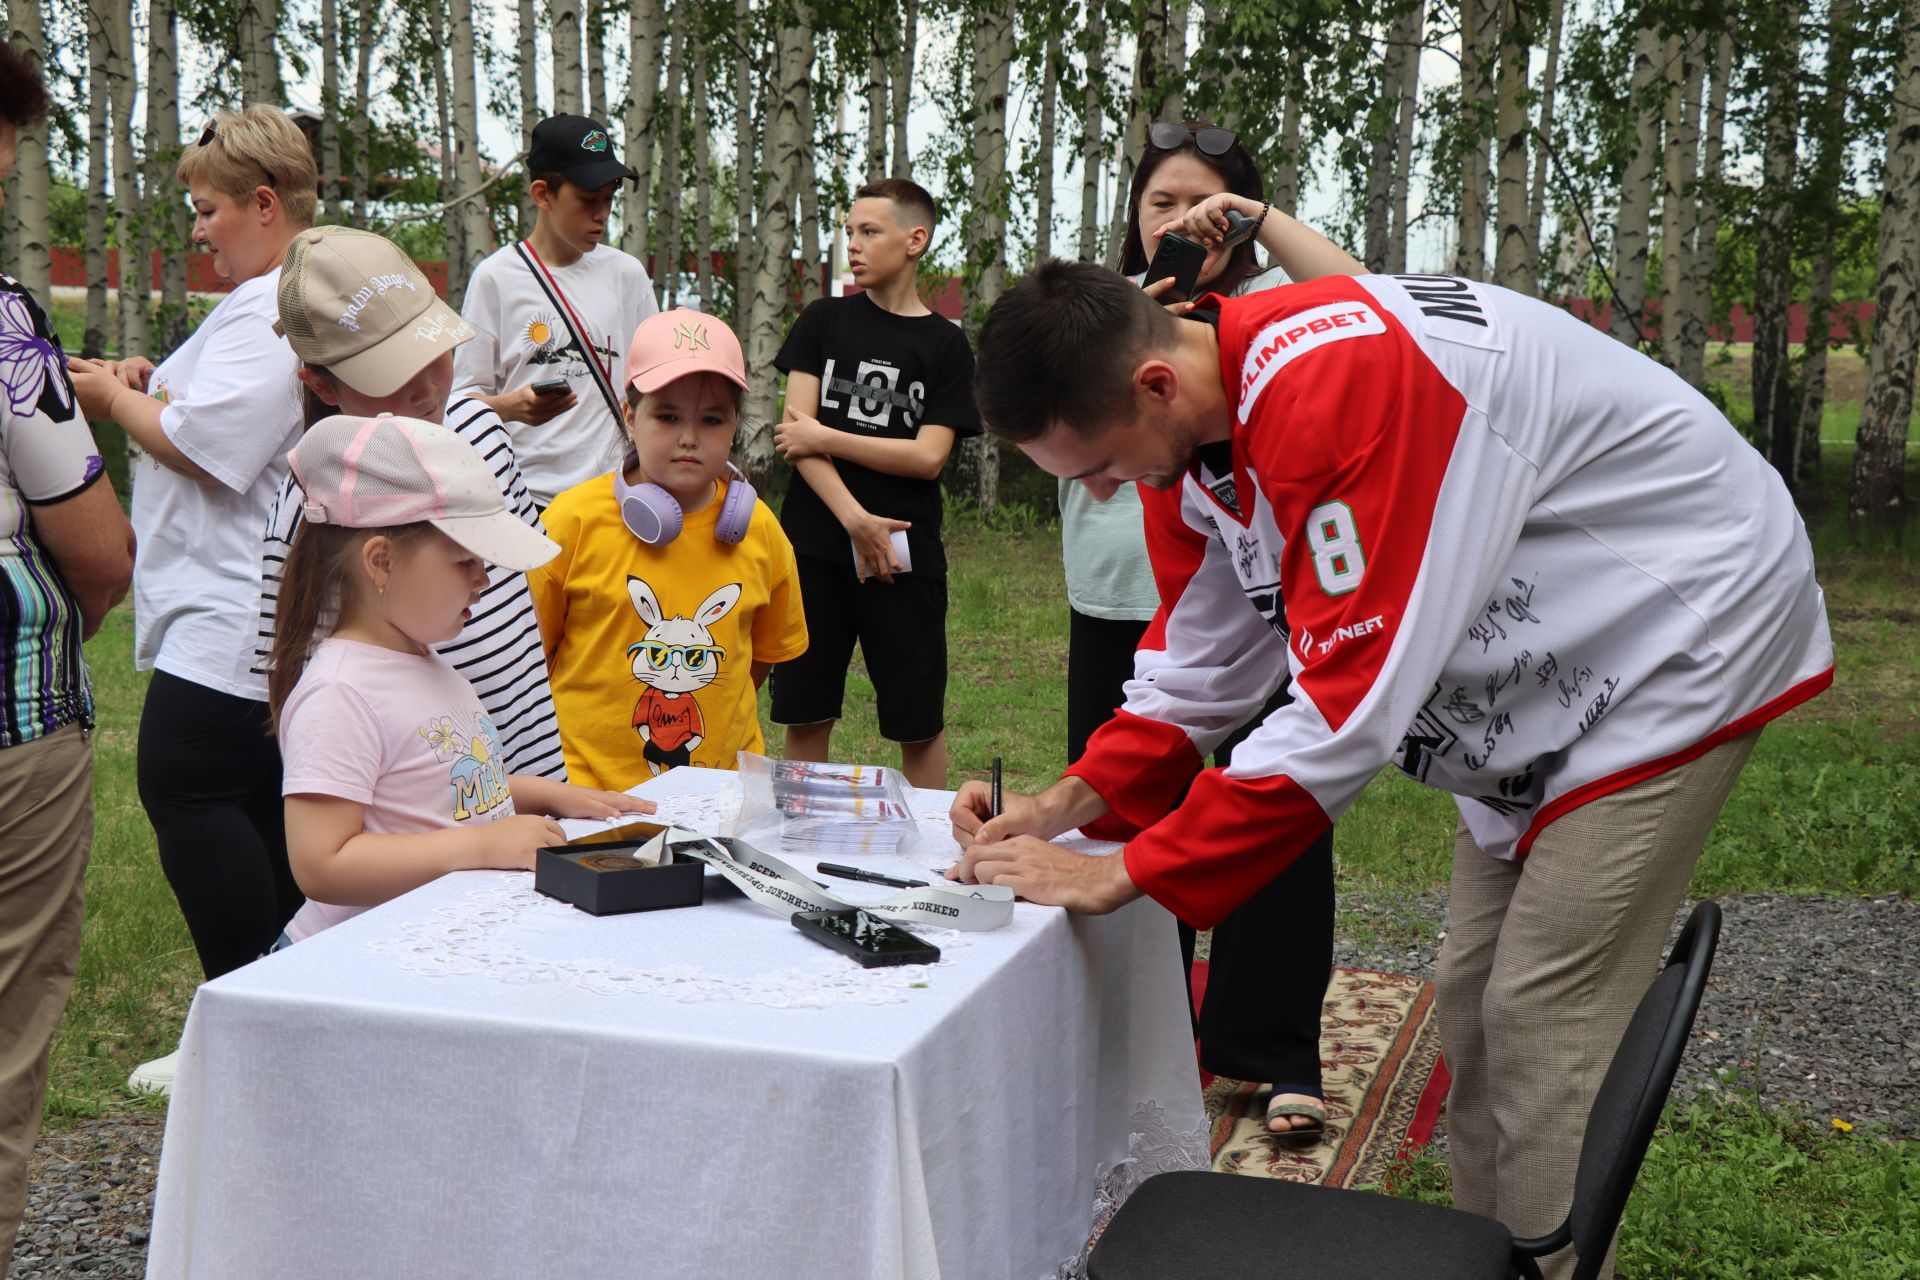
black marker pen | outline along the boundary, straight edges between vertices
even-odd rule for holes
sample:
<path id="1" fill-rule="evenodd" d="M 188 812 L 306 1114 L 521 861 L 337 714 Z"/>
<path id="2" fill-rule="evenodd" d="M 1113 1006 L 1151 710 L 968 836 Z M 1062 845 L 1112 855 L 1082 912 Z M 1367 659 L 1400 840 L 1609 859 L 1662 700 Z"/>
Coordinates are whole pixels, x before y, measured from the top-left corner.
<path id="1" fill-rule="evenodd" d="M 866 869 L 825 862 L 819 862 L 816 867 L 820 874 L 846 879 L 879 884 L 897 888 L 927 887 L 927 882 L 897 878 Z"/>
<path id="2" fill-rule="evenodd" d="M 1002 782 L 1003 776 L 1002 759 L 997 756 L 992 759 L 991 774 L 991 807 L 990 818 L 1000 817 L 1003 811 L 1002 798 Z"/>

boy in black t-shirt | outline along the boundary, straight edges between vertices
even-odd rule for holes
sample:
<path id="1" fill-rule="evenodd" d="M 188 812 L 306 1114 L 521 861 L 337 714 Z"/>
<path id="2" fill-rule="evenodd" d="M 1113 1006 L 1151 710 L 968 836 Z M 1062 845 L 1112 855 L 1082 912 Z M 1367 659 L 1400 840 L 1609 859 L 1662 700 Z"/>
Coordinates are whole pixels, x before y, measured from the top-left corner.
<path id="1" fill-rule="evenodd" d="M 901 744 L 902 770 L 916 787 L 946 788 L 947 756 L 944 735 L 946 564 L 942 543 L 939 477 L 955 440 L 981 430 L 972 397 L 973 358 L 961 328 L 927 309 L 917 294 L 917 263 L 929 244 L 937 213 L 932 197 L 911 180 L 885 179 L 859 189 L 847 219 L 849 269 L 863 294 L 815 300 L 795 321 L 775 362 L 788 376 L 784 421 L 776 427 L 776 446 L 796 468 L 780 517 L 797 556 L 810 643 L 803 657 L 774 668 L 771 718 L 786 727 L 786 757 L 824 762 L 841 709 L 846 674 L 857 639 L 875 687 L 881 734 Z"/>

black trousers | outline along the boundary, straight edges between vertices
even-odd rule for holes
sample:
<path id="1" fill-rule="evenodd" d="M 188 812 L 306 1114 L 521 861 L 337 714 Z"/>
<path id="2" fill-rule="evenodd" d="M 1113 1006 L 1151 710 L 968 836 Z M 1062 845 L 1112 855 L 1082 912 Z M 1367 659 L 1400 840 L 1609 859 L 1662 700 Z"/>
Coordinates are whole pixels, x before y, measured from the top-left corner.
<path id="1" fill-rule="evenodd" d="M 1319 1023 L 1333 956 L 1334 898 L 1332 836 L 1330 829 L 1292 864 L 1214 928 L 1206 997 L 1194 1020 L 1202 1064 L 1216 1075 L 1283 1086 L 1281 1092 L 1320 1091 Z M 1122 684 L 1132 675 L 1133 656 L 1147 623 L 1098 619 L 1073 610 L 1070 619 L 1068 674 L 1069 763 L 1080 758 L 1087 739 L 1120 705 Z M 1269 712 L 1291 700 L 1284 686 L 1255 719 L 1232 735 L 1216 754 L 1215 764 L 1226 765 L 1233 750 Z M 1184 962 L 1191 967 L 1196 932 L 1183 923 L 1179 926 Z"/>
<path id="2" fill-rule="evenodd" d="M 153 672 L 139 727 L 136 768 L 139 795 L 157 837 L 161 865 L 188 925 L 207 979 L 240 967 L 267 951 L 304 899 L 289 869 L 281 791 L 282 761 L 270 728 L 267 704 L 222 693 L 160 671 Z"/>

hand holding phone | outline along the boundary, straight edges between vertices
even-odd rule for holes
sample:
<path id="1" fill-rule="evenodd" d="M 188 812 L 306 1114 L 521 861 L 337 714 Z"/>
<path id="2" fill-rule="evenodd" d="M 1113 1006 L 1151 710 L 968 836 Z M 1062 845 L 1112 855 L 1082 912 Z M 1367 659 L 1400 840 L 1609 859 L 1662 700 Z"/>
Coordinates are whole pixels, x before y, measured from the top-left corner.
<path id="1" fill-rule="evenodd" d="M 559 377 L 537 381 L 532 384 L 532 390 L 537 395 L 545 397 L 565 394 L 569 389 L 569 384 L 567 378 Z"/>
<path id="2" fill-rule="evenodd" d="M 1168 232 L 1162 236 L 1157 250 L 1142 280 L 1143 289 L 1169 277 L 1175 283 L 1155 299 L 1163 304 L 1190 301 L 1208 252 L 1206 247 L 1188 240 L 1176 233 Z"/>

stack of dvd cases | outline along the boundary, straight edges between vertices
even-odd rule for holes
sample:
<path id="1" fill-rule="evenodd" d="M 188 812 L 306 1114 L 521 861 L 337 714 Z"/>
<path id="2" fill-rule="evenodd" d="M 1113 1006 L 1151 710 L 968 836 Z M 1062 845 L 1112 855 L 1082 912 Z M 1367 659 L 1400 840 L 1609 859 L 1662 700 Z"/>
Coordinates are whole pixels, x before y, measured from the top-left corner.
<path id="1" fill-rule="evenodd" d="M 780 841 L 785 852 L 821 857 L 860 853 L 894 853 L 918 833 L 906 800 L 907 792 L 896 771 L 882 767 L 781 760 L 772 762 L 772 802 L 780 818 Z"/>

